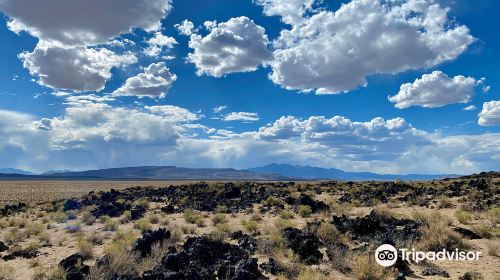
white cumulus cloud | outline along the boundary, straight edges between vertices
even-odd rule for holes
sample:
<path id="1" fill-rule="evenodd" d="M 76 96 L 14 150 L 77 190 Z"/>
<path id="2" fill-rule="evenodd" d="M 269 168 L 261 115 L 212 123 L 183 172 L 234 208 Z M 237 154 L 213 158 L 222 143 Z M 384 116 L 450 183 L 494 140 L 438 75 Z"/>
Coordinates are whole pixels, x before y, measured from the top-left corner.
<path id="1" fill-rule="evenodd" d="M 93 45 L 102 44 L 122 34 L 128 33 L 134 28 L 139 28 L 148 31 L 157 31 L 161 26 L 160 21 L 169 13 L 172 7 L 170 0 L 110 0 L 106 1 L 98 0 L 73 1 L 59 0 L 1 0 L 0 5 L 0 11 L 4 12 L 10 19 L 8 26 L 14 32 L 26 31 L 32 35 L 46 41 L 56 41 L 66 45 Z"/>
<path id="2" fill-rule="evenodd" d="M 474 105 L 469 105 L 471 106 L 467 106 L 463 108 L 463 110 L 468 111 L 472 111 L 477 109 L 478 108 Z"/>
<path id="3" fill-rule="evenodd" d="M 489 101 L 491 102 L 487 102 L 483 103 L 483 107 L 480 113 L 479 114 L 478 124 L 485 126 L 491 126 L 500 125 L 500 101 Z"/>
<path id="4" fill-rule="evenodd" d="M 173 48 L 176 43 L 177 45 L 177 40 L 176 42 L 175 38 L 163 35 L 161 32 L 156 32 L 153 37 L 147 40 L 148 46 L 145 50 L 144 48 L 144 54 L 151 57 L 158 57 L 162 52 L 164 48 L 169 48 L 167 49 Z"/>
<path id="5" fill-rule="evenodd" d="M 232 112 L 228 114 L 222 119 L 225 121 L 245 121 L 250 122 L 257 121 L 260 119 L 257 113 L 247 112 Z"/>
<path id="6" fill-rule="evenodd" d="M 170 105 L 158 105 L 156 106 L 147 106 L 144 108 L 153 113 L 159 115 L 165 118 L 174 122 L 189 122 L 201 119 L 203 117 L 184 108 L 179 107 Z"/>
<path id="7" fill-rule="evenodd" d="M 296 24 L 302 21 L 303 17 L 305 13 L 312 10 L 312 8 L 316 1 L 314 0 L 253 0 L 257 4 L 263 6 L 263 11 L 266 16 L 280 16 L 283 22 L 289 24 Z"/>
<path id="8" fill-rule="evenodd" d="M 454 59 L 466 50 L 475 39 L 466 26 L 457 24 L 448 17 L 448 9 L 428 0 L 383 1 L 379 0 L 352 0 L 334 12 L 322 10 L 295 23 L 292 29 L 283 30 L 274 44 L 275 48 L 270 78 L 273 82 L 291 90 L 314 91 L 319 94 L 333 94 L 349 91 L 367 84 L 366 77 L 375 74 L 384 73 L 393 74 L 415 69 L 429 68 Z"/>
<path id="9" fill-rule="evenodd" d="M 177 78 L 177 76 L 169 71 L 164 62 L 157 63 L 154 63 L 148 66 L 144 71 L 144 72 L 127 79 L 124 85 L 123 85 L 112 93 L 113 96 L 138 96 L 136 97 L 164 98 L 166 94 L 171 87 L 173 83 Z"/>
<path id="10" fill-rule="evenodd" d="M 477 80 L 471 77 L 467 77 L 459 75 L 452 78 L 440 71 L 434 71 L 430 74 L 424 74 L 421 78 L 417 79 L 412 83 L 406 83 L 401 86 L 399 92 L 395 95 L 389 97 L 389 100 L 394 103 L 396 108 L 402 109 L 414 106 L 418 106 L 430 108 L 439 107 L 456 103 L 468 103 L 474 95 L 474 88 L 484 80 Z"/>
<path id="11" fill-rule="evenodd" d="M 185 20 L 178 24 L 175 24 L 174 26 L 182 36 L 183 35 L 189 36 L 197 32 L 197 29 L 194 28 L 194 24 L 190 21 L 186 19 Z"/>
<path id="12" fill-rule="evenodd" d="M 255 71 L 262 64 L 267 62 L 272 57 L 271 53 L 268 49 L 268 39 L 264 28 L 256 24 L 247 17 L 242 16 L 237 18 L 232 18 L 226 22 L 219 23 L 213 22 L 206 22 L 205 25 L 210 31 L 209 35 L 204 36 L 197 34 L 191 35 L 189 45 L 194 51 L 188 54 L 188 61 L 196 65 L 198 75 L 204 74 L 215 77 L 221 77 L 230 73 Z"/>
<path id="13" fill-rule="evenodd" d="M 70 47 L 59 45 L 48 45 L 40 42 L 32 53 L 25 52 L 20 54 L 19 56 L 23 62 L 24 67 L 28 69 L 31 75 L 39 77 L 38 83 L 51 88 L 70 90 L 79 92 L 84 91 L 99 91 L 103 89 L 107 80 L 111 77 L 111 69 L 114 67 L 122 67 L 137 62 L 137 58 L 132 53 L 126 53 L 122 55 L 118 55 L 108 49 L 102 48 L 91 48 L 79 46 L 74 47 Z"/>

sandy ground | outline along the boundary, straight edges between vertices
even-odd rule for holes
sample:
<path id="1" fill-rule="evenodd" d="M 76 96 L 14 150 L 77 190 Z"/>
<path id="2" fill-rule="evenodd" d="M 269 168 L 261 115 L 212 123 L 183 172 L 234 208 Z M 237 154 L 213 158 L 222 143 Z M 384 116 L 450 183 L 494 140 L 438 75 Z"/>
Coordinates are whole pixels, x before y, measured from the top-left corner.
<path id="1" fill-rule="evenodd" d="M 77 244 L 78 240 L 95 233 L 99 233 L 105 237 L 103 245 L 97 245 L 93 246 L 94 258 L 86 262 L 90 265 L 94 264 L 96 259 L 104 255 L 104 246 L 111 243 L 116 231 L 104 231 L 102 223 L 98 221 L 89 227 L 80 223 L 81 213 L 77 220 L 71 220 L 64 224 L 59 224 L 49 220 L 44 226 L 51 224 L 52 228 L 44 230 L 50 235 L 51 246 L 39 248 L 40 254 L 35 261 L 19 258 L 7 262 L 0 259 L 0 265 L 7 265 L 14 269 L 14 280 L 36 279 L 35 272 L 39 270 L 48 270 L 55 269 L 61 260 L 79 251 Z M 72 182 L 52 181 L 41 182 L 27 181 L 13 183 L 4 181 L 0 185 L 0 197 L 2 202 L 23 201 L 28 201 L 32 203 L 84 195 L 90 191 L 107 190 L 112 188 L 121 189 L 133 186 L 144 186 L 159 187 L 186 182 L 141 182 L 107 181 L 103 182 L 91 181 Z M 440 267 L 447 271 L 452 279 L 457 279 L 467 271 L 479 271 L 485 279 L 500 280 L 500 258 L 487 253 L 491 244 L 500 242 L 498 237 L 490 239 L 469 240 L 469 244 L 476 250 L 482 252 L 482 256 L 479 261 L 452 261 L 434 262 Z M 160 211 L 161 204 L 151 203 L 146 217 L 153 215 L 160 217 L 158 224 L 152 224 L 153 228 L 165 227 L 180 234 L 181 238 L 179 245 L 189 236 L 208 234 L 216 229 L 212 222 L 213 213 L 201 212 L 204 222 L 204 227 L 186 223 L 182 213 L 166 215 Z M 43 217 L 48 217 L 49 213 L 39 214 L 42 205 L 33 205 L 29 211 L 10 218 L 3 218 L 5 227 L 0 229 L 0 241 L 7 231 L 18 226 L 9 226 L 8 221 L 25 215 L 30 223 L 43 223 Z M 256 218 L 254 213 L 258 213 L 259 205 L 255 205 L 253 213 L 225 214 L 230 231 L 240 230 L 245 231 L 242 221 Z M 423 207 L 398 205 L 390 205 L 396 216 L 403 217 L 411 217 L 416 212 L 429 212 L 437 210 Z M 257 215 L 263 220 L 258 222 L 260 232 L 265 232 L 265 228 L 274 226 L 280 214 L 271 212 Z M 328 279 L 355 279 L 350 276 L 331 269 L 326 254 L 323 263 L 316 267 L 328 273 Z M 331 217 L 331 214 L 315 214 L 307 218 L 302 218 L 297 215 L 290 220 L 296 227 L 301 228 L 305 226 L 307 222 Z M 368 207 L 353 207 L 347 210 L 347 214 L 352 217 L 366 215 L 374 208 Z M 425 277 L 421 275 L 422 265 L 412 264 L 415 275 L 407 279 L 448 279 L 434 276 Z M 136 237 L 140 237 L 140 231 L 134 228 L 134 222 L 119 225 L 119 231 L 132 231 Z M 460 224 L 454 217 L 455 209 L 439 209 L 442 215 L 451 219 L 454 225 Z M 81 232 L 70 233 L 62 227 L 67 224 L 82 224 Z M 35 236 L 15 244 L 24 247 L 31 243 L 37 243 L 39 239 Z M 316 199 L 326 201 L 333 198 L 326 194 L 316 196 Z M 259 253 L 255 255 L 261 263 L 267 261 L 267 257 Z M 476 218 L 471 224 L 459 226 L 469 228 L 479 222 Z M 268 275 L 271 279 L 275 279 L 273 275 Z M 452 202 L 458 205 L 458 201 Z"/>

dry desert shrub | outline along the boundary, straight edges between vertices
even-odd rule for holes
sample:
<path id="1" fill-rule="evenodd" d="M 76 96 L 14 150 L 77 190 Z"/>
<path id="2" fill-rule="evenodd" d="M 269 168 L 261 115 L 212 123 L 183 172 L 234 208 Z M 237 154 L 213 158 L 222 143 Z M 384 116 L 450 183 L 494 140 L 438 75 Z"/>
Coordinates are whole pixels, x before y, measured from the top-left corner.
<path id="1" fill-rule="evenodd" d="M 231 233 L 231 229 L 229 225 L 226 223 L 221 223 L 223 224 L 218 224 L 216 225 L 216 229 L 212 231 L 209 235 L 210 238 L 216 240 L 221 240 L 221 241 L 229 237 Z"/>
<path id="2" fill-rule="evenodd" d="M 4 241 L 9 244 L 12 244 L 23 241 L 26 237 L 26 236 L 25 232 L 20 230 L 17 228 L 12 228 L 5 233 L 4 232 L 3 239 Z"/>
<path id="3" fill-rule="evenodd" d="M 41 246 L 50 246 L 51 244 L 51 239 L 50 234 L 46 232 L 43 232 L 38 235 L 38 239 L 40 243 Z"/>
<path id="4" fill-rule="evenodd" d="M 36 222 L 34 223 L 29 223 L 26 227 L 26 228 L 25 232 L 27 237 L 30 237 L 34 235 L 39 235 L 45 231 L 46 227 L 42 224 Z"/>
<path id="5" fill-rule="evenodd" d="M 125 210 L 120 218 L 120 223 L 122 224 L 126 224 L 130 222 L 131 220 L 132 222 L 132 215 L 130 210 L 126 210 L 126 212 Z"/>
<path id="6" fill-rule="evenodd" d="M 259 230 L 259 226 L 257 222 L 252 220 L 242 220 L 241 222 L 244 228 L 248 233 L 253 234 L 257 233 Z"/>
<path id="7" fill-rule="evenodd" d="M 4 264 L 0 264 L 0 280 L 14 280 L 15 278 L 14 271 L 15 270 L 10 267 Z"/>
<path id="8" fill-rule="evenodd" d="M 41 266 L 34 268 L 33 278 L 31 279 L 36 280 L 66 280 L 66 273 L 62 268 L 58 268 L 47 270 L 47 268 Z"/>
<path id="9" fill-rule="evenodd" d="M 344 215 L 349 215 L 349 214 L 352 209 L 352 205 L 348 203 L 339 204 L 335 199 L 331 199 L 328 201 L 328 205 L 330 209 L 330 212 L 334 214 L 339 216 Z"/>
<path id="10" fill-rule="evenodd" d="M 68 215 L 67 217 L 66 213 L 62 212 L 58 211 L 60 212 L 56 212 L 52 213 L 51 218 L 52 221 L 58 223 L 63 223 L 67 221 L 68 219 Z"/>
<path id="11" fill-rule="evenodd" d="M 79 249 L 79 253 L 83 256 L 89 259 L 93 257 L 94 254 L 93 245 L 92 243 L 86 240 L 82 239 L 77 242 L 77 248 Z"/>
<path id="12" fill-rule="evenodd" d="M 138 264 L 137 259 L 137 255 L 129 251 L 131 241 L 126 247 L 123 239 L 118 241 L 115 241 L 104 248 L 105 255 L 109 258 L 109 264 L 101 269 L 97 269 L 95 268 L 91 269 L 91 276 L 89 276 L 89 279 L 110 279 L 115 275 L 119 274 L 123 275 L 136 272 Z"/>
<path id="13" fill-rule="evenodd" d="M 461 210 L 457 210 L 455 213 L 455 217 L 456 217 L 459 223 L 464 224 L 470 224 L 473 219 L 473 217 L 470 212 Z"/>
<path id="14" fill-rule="evenodd" d="M 396 215 L 393 210 L 392 210 L 386 205 L 380 205 L 373 208 L 375 214 L 380 220 L 384 221 L 388 221 L 394 218 L 395 218 Z"/>
<path id="15" fill-rule="evenodd" d="M 143 259 L 141 261 L 138 265 L 138 268 L 139 272 L 142 272 L 150 270 L 160 263 L 164 255 L 167 253 L 168 249 L 168 244 L 163 244 L 157 243 L 152 246 L 152 250 L 150 255 Z"/>
<path id="16" fill-rule="evenodd" d="M 490 241 L 488 244 L 488 254 L 491 256 L 500 257 L 500 242 L 496 241 Z"/>
<path id="17" fill-rule="evenodd" d="M 283 200 L 282 200 L 279 198 L 273 196 L 269 196 L 263 203 L 263 205 L 269 207 L 281 205 L 283 204 Z"/>
<path id="18" fill-rule="evenodd" d="M 103 230 L 106 231 L 117 231 L 119 227 L 119 222 L 109 217 L 105 216 L 103 219 L 104 227 L 103 225 Z"/>
<path id="19" fill-rule="evenodd" d="M 453 207 L 453 203 L 451 202 L 450 198 L 444 195 L 437 197 L 438 202 L 438 206 L 442 209 L 449 208 Z"/>
<path id="20" fill-rule="evenodd" d="M 497 229 L 489 222 L 491 221 L 481 221 L 476 225 L 472 227 L 472 230 L 477 233 L 477 234 L 483 238 L 489 239 L 496 235 Z"/>
<path id="21" fill-rule="evenodd" d="M 312 210 L 310 206 L 306 205 L 299 205 L 297 210 L 299 215 L 304 218 L 308 217 L 312 214 Z"/>
<path id="22" fill-rule="evenodd" d="M 139 220 L 134 224 L 134 228 L 140 230 L 142 234 L 143 233 L 147 231 L 152 229 L 152 225 L 149 220 L 143 218 Z"/>
<path id="23" fill-rule="evenodd" d="M 322 222 L 316 231 L 316 234 L 321 241 L 325 244 L 330 244 L 336 242 L 340 237 L 340 232 L 337 230 L 333 224 L 326 222 Z"/>
<path id="24" fill-rule="evenodd" d="M 153 224 L 158 224 L 160 220 L 159 216 L 155 214 L 151 214 L 149 217 L 149 221 Z"/>
<path id="25" fill-rule="evenodd" d="M 500 208 L 497 207 L 489 209 L 485 214 L 485 217 L 491 224 L 495 226 L 500 223 Z"/>
<path id="26" fill-rule="evenodd" d="M 149 209 L 150 205 L 150 201 L 146 198 L 140 198 L 140 199 L 135 201 L 133 204 L 133 205 L 143 207 L 146 209 Z"/>
<path id="27" fill-rule="evenodd" d="M 322 272 L 317 269 L 312 268 L 308 267 L 305 267 L 305 268 L 301 270 L 297 278 L 297 280 L 309 280 L 313 279 L 318 280 L 326 280 L 331 279 L 328 277 Z"/>
<path id="28" fill-rule="evenodd" d="M 188 209 L 184 210 L 183 216 L 186 222 L 191 224 L 195 224 L 199 226 L 203 226 L 204 224 L 203 218 L 200 212 L 191 209 Z"/>
<path id="29" fill-rule="evenodd" d="M 213 221 L 214 226 L 216 226 L 220 224 L 224 224 L 228 222 L 226 216 L 224 214 L 220 213 L 219 214 L 215 214 L 212 218 L 212 223 Z"/>
<path id="30" fill-rule="evenodd" d="M 286 220 L 291 219 L 295 217 L 295 215 L 292 211 L 288 210 L 283 210 L 282 212 L 281 210 L 280 216 L 281 218 Z"/>
<path id="31" fill-rule="evenodd" d="M 353 265 L 352 271 L 355 278 L 359 280 L 378 280 L 393 279 L 393 275 L 384 271 L 383 267 L 377 264 L 373 256 L 361 255 L 356 258 Z"/>
<path id="32" fill-rule="evenodd" d="M 94 245 L 102 245 L 104 241 L 105 237 L 105 236 L 97 232 L 93 232 L 88 236 L 87 235 L 86 240 Z"/>
<path id="33" fill-rule="evenodd" d="M 0 218 L 0 229 L 3 229 L 8 227 L 8 223 L 6 219 L 2 218 L 1 220 Z"/>
<path id="34" fill-rule="evenodd" d="M 89 226 L 94 224 L 96 220 L 95 216 L 93 215 L 89 212 L 84 212 L 81 219 L 82 223 Z"/>
<path id="35" fill-rule="evenodd" d="M 470 247 L 462 238 L 460 235 L 449 228 L 450 222 L 449 218 L 440 214 L 439 212 L 433 212 L 427 215 L 422 213 L 416 214 L 414 216 L 418 222 L 422 223 L 421 230 L 422 236 L 418 245 L 421 249 L 431 251 L 438 251 L 446 249 L 451 251 L 457 249 L 466 249 Z"/>

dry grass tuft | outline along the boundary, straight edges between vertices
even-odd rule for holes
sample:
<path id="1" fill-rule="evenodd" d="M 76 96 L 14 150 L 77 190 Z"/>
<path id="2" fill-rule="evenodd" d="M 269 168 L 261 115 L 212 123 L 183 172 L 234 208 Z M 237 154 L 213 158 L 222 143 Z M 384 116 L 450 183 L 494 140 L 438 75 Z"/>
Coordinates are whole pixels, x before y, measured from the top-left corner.
<path id="1" fill-rule="evenodd" d="M 140 230 L 142 234 L 143 233 L 147 231 L 152 229 L 152 225 L 149 220 L 148 220 L 144 218 L 139 220 L 134 224 L 134 228 Z"/>
<path id="2" fill-rule="evenodd" d="M 0 280 L 14 280 L 15 278 L 14 270 L 10 267 L 4 264 L 0 264 Z"/>
<path id="3" fill-rule="evenodd" d="M 299 205 L 297 210 L 299 215 L 304 218 L 308 217 L 312 214 L 312 210 L 310 206 L 306 205 Z"/>
<path id="4" fill-rule="evenodd" d="M 357 257 L 354 262 L 352 270 L 354 277 L 359 280 L 378 280 L 393 279 L 393 275 L 384 271 L 383 267 L 377 264 L 373 256 L 362 255 Z"/>

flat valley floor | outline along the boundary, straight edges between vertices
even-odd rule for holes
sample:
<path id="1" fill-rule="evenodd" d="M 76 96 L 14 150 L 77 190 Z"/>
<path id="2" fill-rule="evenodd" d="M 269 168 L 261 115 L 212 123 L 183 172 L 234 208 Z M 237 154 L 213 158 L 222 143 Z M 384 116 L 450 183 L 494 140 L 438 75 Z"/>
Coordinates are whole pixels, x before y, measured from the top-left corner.
<path id="1" fill-rule="evenodd" d="M 317 182 L 217 182 L 157 181 L 0 181 L 0 280 L 25 279 L 298 279 L 464 279 L 500 279 L 500 174 L 486 173 L 456 179 L 410 182 L 347 182 L 339 181 Z M 416 248 L 420 250 L 449 250 L 482 251 L 479 261 L 440 261 L 415 264 L 402 262 L 392 268 L 383 268 L 375 263 L 374 250 L 384 242 L 391 242 L 397 247 Z"/>

